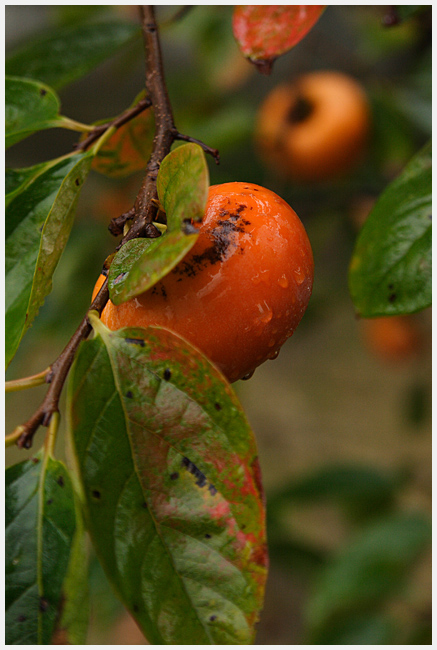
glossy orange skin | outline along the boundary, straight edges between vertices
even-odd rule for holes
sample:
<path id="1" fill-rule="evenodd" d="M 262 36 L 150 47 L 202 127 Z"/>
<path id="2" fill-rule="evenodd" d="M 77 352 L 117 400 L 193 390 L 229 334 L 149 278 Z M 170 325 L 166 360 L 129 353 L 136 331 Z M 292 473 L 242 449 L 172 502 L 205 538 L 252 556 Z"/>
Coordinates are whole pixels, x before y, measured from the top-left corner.
<path id="1" fill-rule="evenodd" d="M 368 103 L 363 89 L 353 78 L 341 73 L 332 71 L 321 71 L 307 74 L 297 79 L 294 83 L 279 85 L 267 96 L 259 111 L 256 128 L 256 140 L 261 158 L 281 175 L 295 181 L 314 182 L 330 179 L 348 172 L 362 158 L 370 128 L 370 115 Z M 307 115 L 296 116 L 298 99 L 303 100 L 309 107 Z"/>
<path id="2" fill-rule="evenodd" d="M 233 182 L 211 187 L 204 217 L 200 226 L 198 240 L 186 257 L 161 281 L 142 295 L 118 306 L 108 303 L 102 314 L 102 320 L 112 331 L 127 326 L 159 325 L 177 333 L 199 349 L 216 364 L 230 382 L 245 377 L 268 358 L 274 358 L 285 341 L 295 330 L 305 311 L 312 291 L 314 266 L 311 247 L 305 230 L 297 215 L 285 201 L 268 189 L 250 183 Z M 94 290 L 94 296 L 104 280 L 101 275 Z"/>

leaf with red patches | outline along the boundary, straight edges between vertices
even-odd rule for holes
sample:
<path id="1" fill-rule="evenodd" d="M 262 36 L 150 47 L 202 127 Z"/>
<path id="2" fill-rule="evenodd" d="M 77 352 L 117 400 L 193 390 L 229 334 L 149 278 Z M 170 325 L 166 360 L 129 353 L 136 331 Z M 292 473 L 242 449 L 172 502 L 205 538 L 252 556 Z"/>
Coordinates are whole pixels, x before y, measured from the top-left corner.
<path id="1" fill-rule="evenodd" d="M 255 440 L 239 403 L 228 383 L 203 355 L 182 339 L 164 329 L 152 327 L 110 331 L 95 317 L 91 316 L 96 336 L 82 345 L 70 375 L 69 392 L 70 426 L 88 512 L 88 525 L 96 550 L 110 580 L 151 644 L 253 644 L 255 624 L 262 606 L 267 569 L 264 508 L 256 465 L 257 452 Z"/>
<path id="2" fill-rule="evenodd" d="M 153 111 L 149 108 L 119 128 L 98 151 L 94 159 L 92 167 L 96 171 L 107 176 L 118 178 L 122 178 L 134 173 L 145 169 L 151 153 L 154 131 L 154 122 Z"/>
<path id="3" fill-rule="evenodd" d="M 233 17 L 233 29 L 234 35 L 244 56 L 257 66 L 261 72 L 269 73 L 275 59 L 293 47 L 304 38 L 320 17 L 325 7 L 324 5 L 241 5 L 235 7 Z"/>

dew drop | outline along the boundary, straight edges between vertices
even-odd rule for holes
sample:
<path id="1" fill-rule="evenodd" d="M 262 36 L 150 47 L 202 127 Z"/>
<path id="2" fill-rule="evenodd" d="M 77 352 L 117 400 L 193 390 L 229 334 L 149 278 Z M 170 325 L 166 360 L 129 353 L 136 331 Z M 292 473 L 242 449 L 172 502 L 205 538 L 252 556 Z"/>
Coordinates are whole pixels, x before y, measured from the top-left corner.
<path id="1" fill-rule="evenodd" d="M 288 279 L 284 273 L 278 280 L 278 283 L 280 287 L 284 288 L 284 289 L 288 287 L 289 281 L 288 283 Z"/>
<path id="2" fill-rule="evenodd" d="M 305 278 L 306 277 L 304 272 L 302 271 L 300 267 L 296 267 L 298 268 L 294 269 L 294 273 L 296 282 L 298 285 L 302 284 Z"/>
<path id="3" fill-rule="evenodd" d="M 279 349 L 277 350 L 267 358 L 269 358 L 269 360 L 275 360 L 278 356 L 280 351 Z"/>
<path id="4" fill-rule="evenodd" d="M 244 376 L 242 378 L 243 381 L 247 381 L 248 380 L 253 376 L 255 371 L 254 370 L 248 373 Z"/>

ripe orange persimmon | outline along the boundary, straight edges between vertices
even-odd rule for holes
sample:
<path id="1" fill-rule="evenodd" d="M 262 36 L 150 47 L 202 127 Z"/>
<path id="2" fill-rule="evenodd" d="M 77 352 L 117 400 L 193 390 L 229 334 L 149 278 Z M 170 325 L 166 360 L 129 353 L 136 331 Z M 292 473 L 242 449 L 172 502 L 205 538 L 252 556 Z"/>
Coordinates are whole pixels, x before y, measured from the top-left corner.
<path id="1" fill-rule="evenodd" d="M 365 93 L 359 84 L 351 77 L 335 71 L 321 71 L 303 75 L 292 83 L 279 85 L 270 92 L 259 109 L 256 127 L 256 143 L 263 160 L 284 177 L 297 181 L 322 181 L 348 172 L 353 165 L 359 161 L 363 153 L 369 132 L 370 122 L 369 108 Z"/>
<path id="2" fill-rule="evenodd" d="M 195 245 L 182 261 L 161 281 L 141 295 L 117 306 L 109 301 L 102 313 L 101 319 L 112 331 L 123 327 L 156 325 L 164 327 L 183 337 L 209 357 L 231 382 L 246 376 L 267 359 L 274 358 L 287 338 L 293 334 L 305 311 L 311 294 L 313 281 L 313 259 L 311 247 L 304 227 L 293 209 L 282 199 L 272 191 L 250 183 L 232 182 L 210 187 L 206 210 Z M 93 291 L 95 295 L 105 279 L 101 275 Z"/>

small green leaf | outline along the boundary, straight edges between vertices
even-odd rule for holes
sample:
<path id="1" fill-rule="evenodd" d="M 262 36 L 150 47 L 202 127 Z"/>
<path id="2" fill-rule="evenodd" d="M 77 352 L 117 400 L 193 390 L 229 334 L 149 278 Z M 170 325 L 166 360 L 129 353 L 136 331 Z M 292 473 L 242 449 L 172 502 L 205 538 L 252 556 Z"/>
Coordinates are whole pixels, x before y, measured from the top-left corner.
<path id="1" fill-rule="evenodd" d="M 365 607 L 372 606 L 394 593 L 402 584 L 413 564 L 424 550 L 431 544 L 431 526 L 427 517 L 419 513 L 406 513 L 392 516 L 369 526 L 327 566 L 320 578 L 308 607 L 308 621 L 314 629 L 326 624 L 331 619 L 352 611 L 362 611 Z"/>
<path id="2" fill-rule="evenodd" d="M 115 53 L 119 49 L 127 44 L 140 35 L 140 28 L 133 23 L 109 22 L 94 24 L 81 24 L 55 29 L 26 44 L 10 55 L 6 61 L 6 74 L 11 76 L 22 77 L 41 81 L 58 90 L 64 86 L 84 76 Z"/>
<path id="3" fill-rule="evenodd" d="M 325 9 L 324 5 L 239 5 L 234 7 L 233 22 L 233 29 L 234 35 L 244 56 L 257 65 L 265 64 L 270 67 L 275 59 L 293 47 L 304 38 L 320 17 Z"/>
<path id="4" fill-rule="evenodd" d="M 66 468 L 62 463 L 51 458 L 44 459 L 41 452 L 33 458 L 8 468 L 6 472 L 6 536 L 5 540 L 6 560 L 6 645 L 23 645 L 50 644 L 61 600 L 63 582 L 67 572 L 76 524 L 73 488 Z"/>
<path id="5" fill-rule="evenodd" d="M 14 355 L 23 336 L 32 323 L 46 296 L 51 290 L 52 276 L 68 239 L 73 221 L 75 207 L 82 186 L 91 166 L 92 154 L 86 153 L 73 156 L 25 170 L 19 170 L 12 178 L 13 196 L 9 201 L 6 213 L 6 363 L 8 364 Z"/>
<path id="6" fill-rule="evenodd" d="M 255 440 L 233 391 L 207 359 L 179 337 L 161 328 L 127 329 L 111 332 L 96 318 L 92 318 L 96 336 L 82 344 L 71 372 L 68 390 L 69 427 L 71 432 L 88 512 L 87 521 L 96 551 L 109 579 L 151 644 L 247 644 L 253 642 L 254 628 L 262 603 L 266 574 L 265 521 Z"/>
<path id="7" fill-rule="evenodd" d="M 5 88 L 5 124 L 6 148 L 22 140 L 37 131 L 57 126 L 59 119 L 59 110 L 60 104 L 59 99 L 54 91 L 44 84 L 29 80 L 11 77 L 6 77 Z"/>
<path id="8" fill-rule="evenodd" d="M 397 179 L 389 185 L 376 204 L 359 234 L 349 268 L 349 288 L 358 315 L 366 317 L 412 313 L 428 307 L 432 303 L 431 286 L 431 210 L 432 186 L 431 143 L 416 155 Z"/>
<path id="9" fill-rule="evenodd" d="M 116 255 L 111 265 L 108 278 L 111 301 L 117 305 L 143 293 L 168 273 L 181 261 L 196 242 L 198 234 L 192 224 L 200 221 L 204 213 L 208 194 L 209 180 L 208 168 L 202 148 L 195 144 L 188 144 L 177 148 L 163 160 L 158 174 L 157 185 L 159 199 L 167 215 L 168 229 L 164 235 L 154 240 L 142 240 L 128 242 Z"/>

